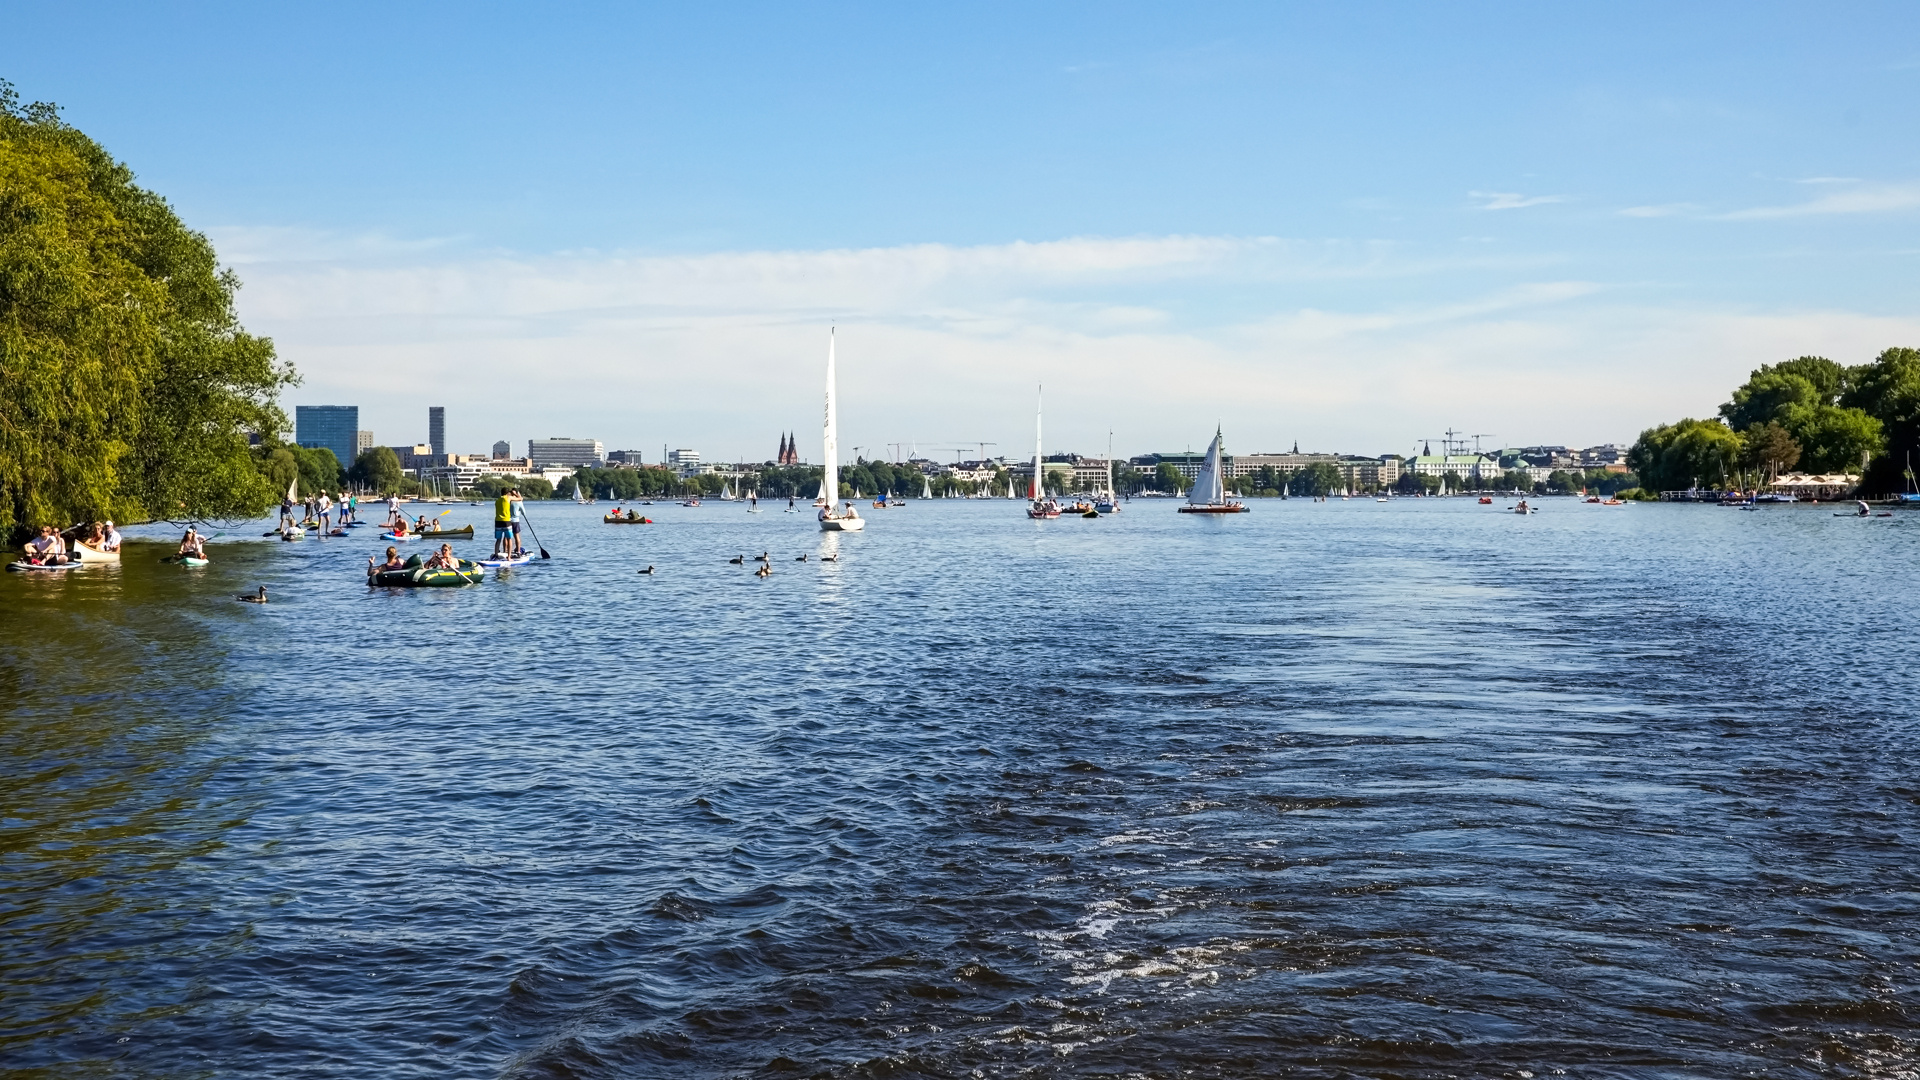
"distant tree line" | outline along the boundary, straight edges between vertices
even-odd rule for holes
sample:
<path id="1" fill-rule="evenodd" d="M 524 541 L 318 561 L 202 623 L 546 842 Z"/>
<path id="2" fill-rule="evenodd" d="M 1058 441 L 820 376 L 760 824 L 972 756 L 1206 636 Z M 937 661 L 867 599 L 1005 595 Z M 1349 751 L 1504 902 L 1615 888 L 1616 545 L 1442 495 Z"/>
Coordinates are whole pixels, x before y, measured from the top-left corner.
<path id="1" fill-rule="evenodd" d="M 1904 487 L 1910 459 L 1920 447 L 1920 349 L 1888 348 L 1870 363 L 1848 367 L 1819 356 L 1805 356 L 1755 369 L 1712 419 L 1686 419 L 1642 431 L 1628 459 L 1652 491 L 1759 486 L 1788 470 L 1816 473 L 1862 472 L 1862 492 L 1881 495 Z"/>

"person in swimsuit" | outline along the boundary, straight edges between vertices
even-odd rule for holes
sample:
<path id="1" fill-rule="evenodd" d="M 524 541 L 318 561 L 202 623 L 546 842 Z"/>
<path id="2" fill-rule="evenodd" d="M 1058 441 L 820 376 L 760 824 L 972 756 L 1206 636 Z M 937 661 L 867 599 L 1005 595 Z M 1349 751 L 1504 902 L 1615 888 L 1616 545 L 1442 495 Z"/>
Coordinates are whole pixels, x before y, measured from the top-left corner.
<path id="1" fill-rule="evenodd" d="M 183 536 L 178 553 L 179 557 L 185 558 L 189 557 L 204 560 L 206 557 L 204 551 L 204 540 L 191 525 Z"/>
<path id="2" fill-rule="evenodd" d="M 42 526 L 40 534 L 27 543 L 28 562 L 38 565 L 61 565 L 69 561 L 65 551 L 65 544 L 51 525 Z"/>
<path id="3" fill-rule="evenodd" d="M 373 557 L 369 557 L 369 575 L 383 571 L 404 569 L 405 564 L 398 554 L 396 547 L 389 546 L 386 551 L 386 561 L 382 563 L 376 563 Z"/>
<path id="4" fill-rule="evenodd" d="M 457 569 L 458 561 L 449 543 L 443 543 L 438 551 L 428 559 L 425 565 L 427 569 Z"/>

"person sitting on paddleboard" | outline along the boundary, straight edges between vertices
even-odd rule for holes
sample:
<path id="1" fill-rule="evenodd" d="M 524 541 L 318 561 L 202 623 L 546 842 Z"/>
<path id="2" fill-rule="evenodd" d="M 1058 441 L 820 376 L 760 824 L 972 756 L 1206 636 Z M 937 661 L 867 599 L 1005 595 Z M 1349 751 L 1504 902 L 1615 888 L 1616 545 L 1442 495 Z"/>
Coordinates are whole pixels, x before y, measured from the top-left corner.
<path id="1" fill-rule="evenodd" d="M 65 553 L 65 544 L 49 524 L 41 527 L 41 532 L 27 543 L 28 561 L 36 565 L 60 565 L 69 561 Z"/>
<path id="2" fill-rule="evenodd" d="M 438 551 L 433 554 L 427 561 L 425 565 L 427 569 L 456 569 L 458 565 L 458 560 L 449 544 L 443 543 Z"/>
<path id="3" fill-rule="evenodd" d="M 194 527 L 190 525 L 183 537 L 179 548 L 178 555 L 183 558 L 188 557 L 199 559 L 205 559 L 204 548 L 204 540 L 197 532 Z"/>

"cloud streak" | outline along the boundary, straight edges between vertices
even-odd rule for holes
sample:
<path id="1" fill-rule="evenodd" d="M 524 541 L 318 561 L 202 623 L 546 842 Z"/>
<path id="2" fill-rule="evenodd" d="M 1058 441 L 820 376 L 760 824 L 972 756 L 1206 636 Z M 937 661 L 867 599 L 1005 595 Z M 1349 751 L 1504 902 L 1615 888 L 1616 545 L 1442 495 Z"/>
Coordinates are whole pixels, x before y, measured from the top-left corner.
<path id="1" fill-rule="evenodd" d="M 1721 215 L 1722 220 L 1767 220 L 1828 215 L 1890 213 L 1920 208 L 1920 184 L 1883 184 L 1852 187 L 1797 204 L 1750 208 Z M 1840 184 L 1846 182 L 1827 177 L 1806 182 Z"/>
<path id="2" fill-rule="evenodd" d="M 1487 200 L 1478 208 L 1484 210 L 1505 210 L 1567 202 L 1569 197 L 1561 195 L 1526 196 L 1520 193 L 1472 191 L 1468 193 L 1471 198 Z"/>

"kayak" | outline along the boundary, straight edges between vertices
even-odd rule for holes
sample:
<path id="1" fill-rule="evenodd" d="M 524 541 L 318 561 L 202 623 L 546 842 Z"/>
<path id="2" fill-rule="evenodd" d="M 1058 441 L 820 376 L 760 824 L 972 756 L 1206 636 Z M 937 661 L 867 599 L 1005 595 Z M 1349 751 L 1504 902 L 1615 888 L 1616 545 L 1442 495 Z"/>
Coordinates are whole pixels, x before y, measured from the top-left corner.
<path id="1" fill-rule="evenodd" d="M 503 568 L 523 565 L 533 560 L 533 555 L 529 553 L 518 556 L 508 557 L 497 556 L 477 561 L 477 565 L 490 568 Z"/>
<path id="2" fill-rule="evenodd" d="M 378 587 L 452 587 L 478 583 L 484 578 L 484 571 L 471 560 L 460 560 L 457 568 L 426 569 L 422 559 L 417 555 L 410 558 L 402 568 L 382 571 L 376 570 L 368 574 L 368 585 Z"/>
<path id="3" fill-rule="evenodd" d="M 410 533 L 406 534 L 397 534 L 389 531 L 380 534 L 381 539 L 393 541 L 411 541 L 419 539 L 419 535 Z"/>
<path id="4" fill-rule="evenodd" d="M 423 539 L 450 538 L 471 538 L 474 534 L 474 529 L 471 524 L 462 528 L 424 531 L 414 534 Z"/>
<path id="5" fill-rule="evenodd" d="M 39 564 L 20 559 L 8 564 L 7 569 L 11 571 L 64 571 L 74 569 L 84 564 L 77 561 L 62 563 Z"/>

